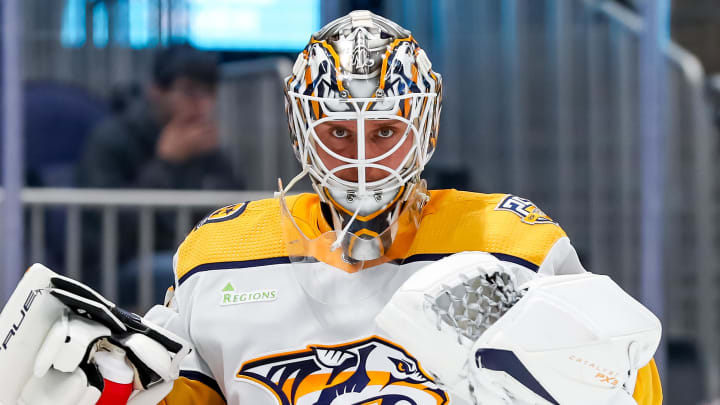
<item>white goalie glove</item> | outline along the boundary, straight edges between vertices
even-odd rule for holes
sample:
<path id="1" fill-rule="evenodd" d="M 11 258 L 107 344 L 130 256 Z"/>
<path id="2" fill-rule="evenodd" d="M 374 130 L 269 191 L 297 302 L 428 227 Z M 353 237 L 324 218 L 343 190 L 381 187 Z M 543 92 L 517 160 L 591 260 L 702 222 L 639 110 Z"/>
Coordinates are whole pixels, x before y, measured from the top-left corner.
<path id="1" fill-rule="evenodd" d="M 453 394 L 470 403 L 496 405 L 577 405 L 624 405 L 637 404 L 632 397 L 638 369 L 648 364 L 659 344 L 661 329 L 659 320 L 606 276 L 589 273 L 555 276 L 540 276 L 521 266 L 503 262 L 485 252 L 466 252 L 453 255 L 423 268 L 404 283 L 377 317 L 376 322 L 389 338 L 402 345 L 417 357 L 424 369 L 434 376 L 437 383 Z"/>
<path id="2" fill-rule="evenodd" d="M 0 334 L 5 337 L 0 347 L 0 378 L 3 382 L 3 388 L 0 392 L 0 405 L 94 405 L 100 397 L 104 387 L 103 374 L 97 360 L 111 352 L 125 354 L 124 366 L 132 376 L 133 392 L 127 403 L 131 405 L 155 405 L 172 390 L 173 381 L 178 378 L 180 361 L 190 352 L 189 344 L 177 336 L 146 321 L 137 315 L 122 310 L 85 285 L 54 273 L 42 265 L 36 264 L 28 270 L 0 315 Z"/>

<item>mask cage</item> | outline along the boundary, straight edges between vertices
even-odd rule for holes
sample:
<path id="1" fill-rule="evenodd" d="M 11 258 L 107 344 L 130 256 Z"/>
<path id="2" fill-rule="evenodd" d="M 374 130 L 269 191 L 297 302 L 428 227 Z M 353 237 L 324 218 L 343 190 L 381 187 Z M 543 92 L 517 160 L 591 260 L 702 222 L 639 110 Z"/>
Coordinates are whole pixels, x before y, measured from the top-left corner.
<path id="1" fill-rule="evenodd" d="M 310 176 L 316 188 L 326 188 L 363 195 L 391 192 L 398 189 L 418 176 L 434 152 L 436 135 L 435 109 L 436 93 L 412 93 L 404 95 L 373 98 L 324 98 L 305 95 L 287 91 L 288 115 L 296 156 Z M 394 147 L 377 157 L 365 158 L 363 147 L 365 135 L 364 128 L 366 120 L 397 120 L 407 125 L 406 131 Z M 359 140 L 358 145 L 358 158 L 354 159 L 336 153 L 321 141 L 315 129 L 319 125 L 331 121 L 355 121 Z M 413 144 L 398 167 L 393 168 L 377 163 L 397 151 L 408 137 L 412 137 Z M 376 168 L 388 173 L 384 178 L 369 182 L 359 175 L 369 168 Z M 342 162 L 337 168 L 329 169 L 320 158 L 317 148 L 321 148 L 327 154 Z M 347 169 L 357 169 L 359 174 L 358 182 L 347 181 L 337 176 L 338 172 Z"/>

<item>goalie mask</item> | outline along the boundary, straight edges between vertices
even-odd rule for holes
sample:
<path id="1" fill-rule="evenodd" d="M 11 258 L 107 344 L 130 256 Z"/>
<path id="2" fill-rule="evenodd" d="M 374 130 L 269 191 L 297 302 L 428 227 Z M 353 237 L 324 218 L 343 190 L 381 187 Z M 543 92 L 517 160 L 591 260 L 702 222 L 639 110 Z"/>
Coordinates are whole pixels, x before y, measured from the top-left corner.
<path id="1" fill-rule="evenodd" d="M 337 234 L 333 249 L 342 246 L 346 261 L 365 261 L 378 259 L 387 253 L 397 233 L 393 228 L 410 199 L 421 190 L 419 175 L 435 150 L 441 104 L 441 76 L 431 70 L 431 63 L 408 31 L 389 20 L 366 11 L 355 11 L 328 24 L 312 36 L 310 42 L 296 60 L 292 75 L 285 80 L 286 109 L 295 154 L 304 170 L 291 184 L 305 174 L 309 175 L 313 186 L 324 205 L 325 216 Z"/>

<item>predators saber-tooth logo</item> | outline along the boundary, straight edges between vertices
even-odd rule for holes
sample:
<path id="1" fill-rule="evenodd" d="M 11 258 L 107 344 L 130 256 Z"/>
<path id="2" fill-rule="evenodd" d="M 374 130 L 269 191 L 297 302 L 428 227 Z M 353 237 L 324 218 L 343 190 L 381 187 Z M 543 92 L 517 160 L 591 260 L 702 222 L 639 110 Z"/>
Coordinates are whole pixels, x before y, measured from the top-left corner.
<path id="1" fill-rule="evenodd" d="M 379 337 L 373 336 L 363 340 L 332 346 L 309 346 L 303 350 L 266 356 L 243 363 L 235 378 L 249 380 L 259 384 L 270 391 L 281 405 L 337 405 L 341 404 L 362 405 L 442 405 L 448 403 L 448 397 L 420 367 L 417 361 L 402 348 Z"/>

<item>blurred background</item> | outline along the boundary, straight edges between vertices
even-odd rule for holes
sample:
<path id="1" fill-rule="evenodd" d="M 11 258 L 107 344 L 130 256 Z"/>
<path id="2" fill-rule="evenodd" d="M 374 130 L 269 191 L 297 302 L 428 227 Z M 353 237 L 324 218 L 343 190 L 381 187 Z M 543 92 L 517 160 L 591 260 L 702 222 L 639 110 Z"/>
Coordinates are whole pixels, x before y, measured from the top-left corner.
<path id="1" fill-rule="evenodd" d="M 430 187 L 512 193 L 531 199 L 564 227 L 588 270 L 608 274 L 662 318 L 665 338 L 658 354 L 667 405 L 705 404 L 720 396 L 720 305 L 718 146 L 720 119 L 720 3 L 712 0 L 2 0 L 2 199 L 2 303 L 6 300 L 27 264 L 41 261 L 57 271 L 84 280 L 123 305 L 142 312 L 160 300 L 171 281 L 172 254 L 186 233 L 207 213 L 223 205 L 272 196 L 279 176 L 286 182 L 299 171 L 288 142 L 281 83 L 310 35 L 330 20 L 355 9 L 367 9 L 390 18 L 411 30 L 445 80 L 444 105 L 439 146 L 425 174 Z"/>

